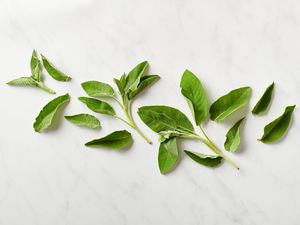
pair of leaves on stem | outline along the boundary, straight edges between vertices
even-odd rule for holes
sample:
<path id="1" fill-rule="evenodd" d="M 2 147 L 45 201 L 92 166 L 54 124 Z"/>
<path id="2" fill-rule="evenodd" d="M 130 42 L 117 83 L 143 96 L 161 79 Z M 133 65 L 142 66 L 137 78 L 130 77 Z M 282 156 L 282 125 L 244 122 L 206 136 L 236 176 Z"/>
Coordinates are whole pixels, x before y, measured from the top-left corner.
<path id="1" fill-rule="evenodd" d="M 41 62 L 38 57 L 35 50 L 34 50 L 32 54 L 31 60 L 30 63 L 31 72 L 31 76 L 27 77 L 21 77 L 13 80 L 7 83 L 7 84 L 15 86 L 28 86 L 37 87 L 49 93 L 54 94 L 55 94 L 55 92 L 44 84 L 42 73 L 42 66 Z M 71 78 L 56 68 L 45 56 L 41 55 L 44 67 L 50 76 L 59 81 L 69 81 Z"/>

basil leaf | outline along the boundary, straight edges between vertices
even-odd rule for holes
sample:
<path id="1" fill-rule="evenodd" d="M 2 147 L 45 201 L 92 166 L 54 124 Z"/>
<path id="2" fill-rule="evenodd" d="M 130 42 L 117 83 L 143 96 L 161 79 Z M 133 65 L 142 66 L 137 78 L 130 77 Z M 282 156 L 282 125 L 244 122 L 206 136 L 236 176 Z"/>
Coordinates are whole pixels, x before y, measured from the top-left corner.
<path id="1" fill-rule="evenodd" d="M 140 80 L 140 82 L 135 90 L 131 92 L 129 92 L 128 97 L 129 99 L 133 99 L 135 97 L 145 89 L 151 85 L 155 82 L 161 78 L 157 75 L 145 75 L 147 76 L 143 76 Z"/>
<path id="2" fill-rule="evenodd" d="M 160 172 L 163 174 L 165 174 L 171 171 L 175 166 L 178 160 L 179 156 L 178 151 L 176 138 L 170 138 L 161 143 L 160 144 L 158 157 L 158 161 Z"/>
<path id="3" fill-rule="evenodd" d="M 41 63 L 37 56 L 36 52 L 34 49 L 33 51 L 30 63 L 31 71 L 32 75 L 31 77 L 35 80 L 39 82 L 40 81 L 42 81 L 42 72 Z"/>
<path id="4" fill-rule="evenodd" d="M 94 147 L 101 147 L 114 149 L 118 150 L 123 148 L 127 146 L 133 142 L 131 134 L 127 131 L 126 130 L 122 130 L 120 131 L 116 131 L 104 137 L 90 141 L 85 144 L 85 146 Z"/>
<path id="5" fill-rule="evenodd" d="M 114 89 L 108 84 L 96 81 L 88 81 L 81 84 L 81 85 L 84 90 L 89 96 L 94 97 L 113 97 L 114 95 Z"/>
<path id="6" fill-rule="evenodd" d="M 107 103 L 103 101 L 91 98 L 85 97 L 81 97 L 77 98 L 82 102 L 85 103 L 88 108 L 95 112 L 103 114 L 111 115 L 115 115 L 115 112 L 113 108 Z"/>
<path id="7" fill-rule="evenodd" d="M 240 137 L 239 132 L 240 126 L 243 121 L 245 118 L 245 117 L 236 122 L 232 128 L 230 128 L 226 135 L 226 140 L 224 144 L 224 146 L 226 150 L 231 152 L 235 152 L 239 146 L 240 142 Z"/>
<path id="8" fill-rule="evenodd" d="M 263 136 L 258 140 L 266 143 L 268 143 L 273 142 L 281 138 L 286 132 L 289 126 L 292 116 L 294 110 L 296 106 L 294 105 L 292 106 L 287 106 L 285 109 L 284 113 L 276 119 L 267 125 L 265 127 Z"/>
<path id="9" fill-rule="evenodd" d="M 76 114 L 78 115 L 65 116 L 66 119 L 71 122 L 77 125 L 87 127 L 93 129 L 101 128 L 100 127 L 100 122 L 95 116 L 88 114 Z"/>
<path id="10" fill-rule="evenodd" d="M 274 82 L 269 86 L 268 86 L 264 93 L 253 109 L 252 112 L 254 114 L 259 114 L 267 110 L 267 109 L 270 104 L 272 97 L 274 86 Z"/>
<path id="11" fill-rule="evenodd" d="M 69 94 L 65 94 L 54 99 L 44 106 L 37 117 L 36 116 L 35 122 L 33 126 L 36 132 L 40 132 L 47 128 L 51 125 L 53 119 L 57 111 L 61 106 L 70 101 L 70 97 Z"/>
<path id="12" fill-rule="evenodd" d="M 217 122 L 221 122 L 234 112 L 247 104 L 249 101 L 251 93 L 251 88 L 249 87 L 244 87 L 233 90 L 221 97 L 212 104 L 210 108 L 210 118 L 215 121 Z"/>
<path id="13" fill-rule="evenodd" d="M 181 92 L 184 97 L 186 97 L 188 104 L 192 112 L 194 118 L 197 125 L 200 125 L 206 118 L 208 114 L 209 107 L 208 104 L 208 100 L 204 89 L 199 79 L 193 73 L 188 70 L 186 70 L 183 74 L 181 80 L 180 86 L 181 88 Z"/>
<path id="14" fill-rule="evenodd" d="M 142 62 L 133 68 L 128 74 L 126 78 L 126 82 L 125 91 L 127 94 L 129 90 L 132 91 L 136 90 L 137 87 L 140 82 L 141 77 L 144 76 L 147 71 L 149 65 L 147 61 L 143 61 L 145 62 Z"/>
<path id="15" fill-rule="evenodd" d="M 49 75 L 53 78 L 58 81 L 70 81 L 71 79 L 71 77 L 62 72 L 55 67 L 46 57 L 41 54 L 42 59 L 43 63 L 44 66 Z"/>
<path id="16" fill-rule="evenodd" d="M 8 82 L 7 84 L 17 86 L 37 86 L 37 84 L 35 80 L 34 80 L 30 77 L 22 77 L 15 79 Z"/>
<path id="17" fill-rule="evenodd" d="M 192 159 L 196 162 L 202 165 L 209 167 L 215 167 L 221 163 L 222 159 L 222 157 L 215 155 L 211 155 L 203 154 L 195 152 L 193 152 L 185 150 L 184 152 Z"/>
<path id="18" fill-rule="evenodd" d="M 118 79 L 114 78 L 114 81 L 118 88 L 120 95 L 123 96 L 125 95 L 126 79 L 126 75 L 125 73 L 120 77 L 122 78 Z"/>
<path id="19" fill-rule="evenodd" d="M 138 114 L 142 120 L 149 128 L 158 133 L 162 131 L 175 130 L 179 131 L 181 130 L 185 130 L 191 132 L 194 130 L 193 126 L 187 117 L 182 112 L 177 109 L 171 107 L 165 106 L 143 106 L 145 107 L 140 107 L 138 110 Z"/>

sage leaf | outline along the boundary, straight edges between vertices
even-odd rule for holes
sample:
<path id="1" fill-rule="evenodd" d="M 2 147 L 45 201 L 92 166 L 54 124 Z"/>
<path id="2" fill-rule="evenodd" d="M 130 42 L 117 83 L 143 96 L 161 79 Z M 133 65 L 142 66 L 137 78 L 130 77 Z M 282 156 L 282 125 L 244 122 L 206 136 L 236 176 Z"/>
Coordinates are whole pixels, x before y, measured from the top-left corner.
<path id="1" fill-rule="evenodd" d="M 182 95 L 185 97 L 192 112 L 194 118 L 197 125 L 199 125 L 206 119 L 209 110 L 208 101 L 205 91 L 200 81 L 191 71 L 187 70 L 183 73 L 181 80 L 180 86 Z"/>
<path id="2" fill-rule="evenodd" d="M 87 127 L 92 129 L 96 129 L 100 128 L 100 122 L 95 116 L 88 114 L 76 114 L 78 115 L 65 116 L 66 119 L 71 122 L 77 125 Z"/>
<path id="3" fill-rule="evenodd" d="M 185 150 L 184 152 L 192 159 L 196 162 L 202 165 L 209 167 L 215 167 L 221 163 L 222 159 L 222 157 L 215 155 L 211 155 L 203 154 L 195 152 L 193 152 Z"/>
<path id="4" fill-rule="evenodd" d="M 276 119 L 264 127 L 264 132 L 263 136 L 258 140 L 261 141 L 264 143 L 270 143 L 280 139 L 286 132 L 288 129 L 292 116 L 294 110 L 296 106 L 294 105 L 292 106 L 287 106 L 285 109 L 284 113 Z"/>
<path id="5" fill-rule="evenodd" d="M 259 114 L 265 111 L 266 111 L 270 104 L 272 98 L 274 86 L 274 82 L 269 86 L 268 86 L 264 93 L 253 109 L 252 112 L 254 114 Z"/>
<path id="6" fill-rule="evenodd" d="M 65 94 L 54 99 L 44 106 L 37 117 L 36 116 L 35 122 L 33 125 L 34 128 L 36 132 L 40 132 L 47 128 L 51 125 L 53 119 L 58 109 L 63 105 L 69 102 L 70 101 L 70 97 L 69 94 Z"/>
<path id="7" fill-rule="evenodd" d="M 133 99 L 135 97 L 144 90 L 148 87 L 154 83 L 161 78 L 157 75 L 146 75 L 142 77 L 141 76 L 140 82 L 135 90 L 129 93 L 128 97 L 129 99 Z"/>
<path id="8" fill-rule="evenodd" d="M 34 80 L 30 77 L 22 77 L 15 79 L 8 82 L 7 84 L 17 86 L 37 86 L 37 84 L 35 80 Z"/>
<path id="9" fill-rule="evenodd" d="M 118 88 L 120 95 L 123 96 L 125 95 L 126 79 L 126 75 L 125 73 L 120 77 L 122 78 L 118 79 L 114 78 L 114 81 Z"/>
<path id="10" fill-rule="evenodd" d="M 129 145 L 133 142 L 131 134 L 127 131 L 126 130 L 122 130 L 120 131 L 116 131 L 104 137 L 90 141 L 85 144 L 85 146 L 94 147 L 101 147 L 114 149 L 118 150 L 123 148 Z"/>
<path id="11" fill-rule="evenodd" d="M 81 84 L 81 85 L 84 90 L 89 96 L 94 97 L 113 97 L 114 95 L 114 89 L 108 84 L 96 81 L 88 81 Z"/>
<path id="12" fill-rule="evenodd" d="M 243 87 L 231 91 L 225 95 L 221 97 L 212 104 L 210 108 L 210 116 L 211 120 L 213 120 L 217 122 L 221 122 L 234 112 L 247 104 L 248 104 L 250 98 L 251 92 L 251 88 L 249 87 Z"/>
<path id="13" fill-rule="evenodd" d="M 82 102 L 85 103 L 88 108 L 95 112 L 103 114 L 111 115 L 115 115 L 115 112 L 113 108 L 107 103 L 103 101 L 96 99 L 85 97 L 81 97 L 77 98 Z"/>
<path id="14" fill-rule="evenodd" d="M 140 82 L 141 77 L 144 76 L 147 71 L 149 65 L 147 61 L 145 61 L 140 63 L 131 70 L 128 74 L 126 78 L 126 81 L 125 92 L 129 93 L 127 92 L 131 91 L 135 91 L 137 87 Z"/>
<path id="15" fill-rule="evenodd" d="M 161 143 L 160 144 L 158 157 L 158 161 L 160 172 L 163 174 L 165 174 L 171 171 L 175 166 L 178 160 L 179 156 L 178 151 L 176 138 L 174 137 L 169 139 L 168 139 Z"/>
<path id="16" fill-rule="evenodd" d="M 138 114 L 143 122 L 151 129 L 156 132 L 158 133 L 162 131 L 180 131 L 193 132 L 194 129 L 193 126 L 189 120 L 186 116 L 186 115 L 177 109 L 171 107 L 165 106 L 143 106 L 138 109 Z"/>
<path id="17" fill-rule="evenodd" d="M 230 128 L 226 135 L 226 140 L 224 144 L 224 147 L 227 151 L 234 152 L 237 150 L 240 144 L 240 136 L 239 132 L 241 123 L 242 123 L 245 118 L 245 117 L 236 122 L 232 128 Z"/>
<path id="18" fill-rule="evenodd" d="M 35 80 L 39 82 L 42 81 L 42 69 L 40 60 L 39 60 L 35 50 L 33 50 L 33 51 L 30 63 L 31 72 L 32 76 L 31 77 Z"/>
<path id="19" fill-rule="evenodd" d="M 42 59 L 43 63 L 44 66 L 49 75 L 53 78 L 58 81 L 64 81 L 64 82 L 72 80 L 71 79 L 71 77 L 62 72 L 53 65 L 45 56 L 41 54 Z"/>

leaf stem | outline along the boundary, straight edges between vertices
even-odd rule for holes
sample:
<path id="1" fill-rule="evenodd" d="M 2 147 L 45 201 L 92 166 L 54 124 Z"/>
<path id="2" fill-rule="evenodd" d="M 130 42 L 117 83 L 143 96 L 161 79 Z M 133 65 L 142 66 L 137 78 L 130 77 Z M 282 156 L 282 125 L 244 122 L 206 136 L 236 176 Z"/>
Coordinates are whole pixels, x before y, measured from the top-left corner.
<path id="1" fill-rule="evenodd" d="M 42 82 L 37 82 L 37 86 L 48 93 L 53 94 L 57 93 L 56 92 L 48 87 Z"/>

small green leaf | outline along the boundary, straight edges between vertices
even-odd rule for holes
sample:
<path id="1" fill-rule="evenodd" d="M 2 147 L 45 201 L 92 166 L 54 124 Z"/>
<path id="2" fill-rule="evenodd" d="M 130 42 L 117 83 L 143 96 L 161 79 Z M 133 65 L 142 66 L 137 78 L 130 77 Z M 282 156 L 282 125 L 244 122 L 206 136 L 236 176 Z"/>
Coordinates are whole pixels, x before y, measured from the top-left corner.
<path id="1" fill-rule="evenodd" d="M 182 95 L 186 97 L 189 106 L 192 112 L 194 118 L 197 125 L 199 125 L 206 119 L 209 110 L 208 101 L 205 91 L 199 79 L 193 73 L 188 70 L 186 70 L 183 74 L 181 80 L 180 86 Z"/>
<path id="2" fill-rule="evenodd" d="M 185 150 L 184 152 L 192 159 L 198 163 L 205 166 L 210 167 L 215 167 L 221 163 L 222 159 L 222 157 L 215 155 L 211 155 L 203 154 L 195 152 L 193 152 Z"/>
<path id="3" fill-rule="evenodd" d="M 89 96 L 94 97 L 113 97 L 114 95 L 114 91 L 112 87 L 108 84 L 96 81 L 88 81 L 81 84 L 82 87 Z"/>
<path id="4" fill-rule="evenodd" d="M 18 78 L 8 82 L 7 84 L 15 86 L 37 86 L 37 84 L 35 80 L 34 80 L 30 77 L 22 77 Z"/>
<path id="5" fill-rule="evenodd" d="M 123 148 L 127 146 L 133 142 L 131 134 L 127 131 L 125 130 L 121 130 L 123 131 L 116 131 L 106 136 L 99 139 L 96 139 L 86 143 L 85 146 L 94 147 L 101 147 L 114 149 L 118 150 Z"/>
<path id="6" fill-rule="evenodd" d="M 115 115 L 115 112 L 113 108 L 107 103 L 103 101 L 96 99 L 85 97 L 81 97 L 77 98 L 82 102 L 85 103 L 88 108 L 95 112 L 103 114 L 111 115 Z"/>
<path id="7" fill-rule="evenodd" d="M 232 128 L 230 128 L 226 135 L 226 140 L 224 144 L 224 146 L 226 150 L 231 152 L 235 152 L 239 146 L 240 142 L 240 136 L 239 132 L 240 126 L 243 121 L 245 118 L 245 117 L 236 122 Z"/>
<path id="8" fill-rule="evenodd" d="M 43 63 L 44 66 L 49 75 L 53 78 L 58 81 L 70 81 L 71 79 L 72 78 L 68 76 L 56 68 L 46 57 L 41 54 L 42 59 Z"/>
<path id="9" fill-rule="evenodd" d="M 140 82 L 135 90 L 131 92 L 129 92 L 128 97 L 129 99 L 133 99 L 135 97 L 144 90 L 148 87 L 154 83 L 161 78 L 157 75 L 147 75 L 142 77 L 141 76 Z"/>
<path id="10" fill-rule="evenodd" d="M 252 112 L 254 114 L 259 114 L 265 111 L 266 111 L 270 104 L 272 97 L 274 86 L 274 82 L 269 86 L 268 86 L 264 93 L 253 109 Z"/>
<path id="11" fill-rule="evenodd" d="M 179 156 L 178 151 L 176 138 L 174 137 L 169 139 L 168 139 L 161 143 L 160 144 L 158 157 L 158 161 L 160 172 L 163 174 L 165 174 L 171 171 L 175 166 L 178 160 Z"/>
<path id="12" fill-rule="evenodd" d="M 70 97 L 69 94 L 65 94 L 54 99 L 44 106 L 37 117 L 36 116 L 35 122 L 33 126 L 36 132 L 40 132 L 47 128 L 51 125 L 53 119 L 57 111 L 61 106 L 70 101 Z"/>
<path id="13" fill-rule="evenodd" d="M 31 77 L 35 80 L 39 82 L 42 81 L 42 72 L 41 63 L 37 56 L 36 52 L 34 49 L 33 51 L 30 63 L 31 71 L 32 75 Z"/>
<path id="14" fill-rule="evenodd" d="M 212 104 L 210 108 L 210 116 L 211 120 L 213 120 L 217 122 L 221 122 L 234 112 L 247 104 L 248 104 L 250 98 L 251 92 L 251 88 L 249 87 L 244 87 L 233 90 L 221 97 Z"/>
<path id="15" fill-rule="evenodd" d="M 294 110 L 296 106 L 294 105 L 292 106 L 287 106 L 285 109 L 284 113 L 276 119 L 264 127 L 264 132 L 263 136 L 258 140 L 266 143 L 268 143 L 273 142 L 280 139 L 286 132 L 289 126 L 292 116 Z"/>
<path id="16" fill-rule="evenodd" d="M 114 81 L 118 88 L 120 95 L 123 96 L 125 95 L 126 79 L 126 75 L 125 73 L 120 77 L 122 78 L 118 79 L 114 78 Z"/>
<path id="17" fill-rule="evenodd" d="M 128 93 L 130 89 L 130 91 L 135 91 L 138 86 L 138 85 L 140 82 L 141 77 L 144 76 L 147 71 L 149 65 L 147 61 L 143 61 L 145 62 L 142 62 L 133 68 L 128 74 L 126 78 L 126 81 L 125 92 Z"/>
<path id="18" fill-rule="evenodd" d="M 165 130 L 167 131 L 163 131 L 159 132 L 159 140 L 160 142 L 164 142 L 166 140 L 171 138 L 172 137 L 179 137 L 183 135 L 184 135 L 184 134 L 175 130 Z"/>
<path id="19" fill-rule="evenodd" d="M 143 106 L 145 107 L 140 107 L 138 111 L 138 114 L 144 123 L 150 128 L 154 131 L 158 133 L 162 131 L 167 131 L 171 130 L 172 131 L 176 130 L 177 131 L 183 130 L 191 132 L 194 130 L 193 126 L 189 120 L 186 116 L 186 115 L 177 109 L 171 107 L 165 106 Z"/>
<path id="20" fill-rule="evenodd" d="M 88 114 L 76 114 L 78 115 L 65 116 L 66 119 L 71 122 L 80 126 L 82 126 L 87 127 L 92 129 L 96 129 L 100 128 L 100 122 L 95 116 Z"/>

